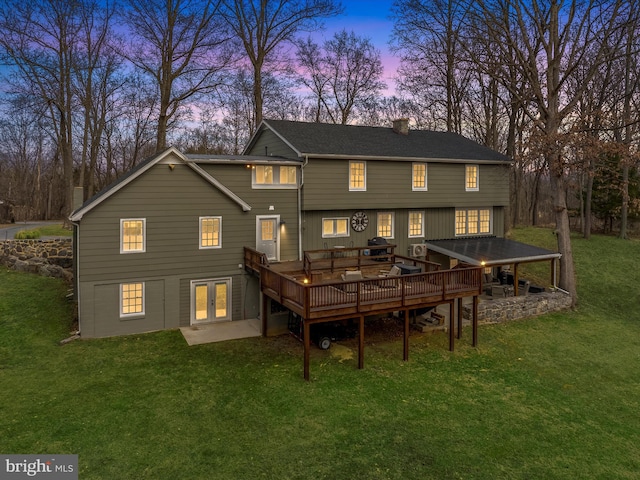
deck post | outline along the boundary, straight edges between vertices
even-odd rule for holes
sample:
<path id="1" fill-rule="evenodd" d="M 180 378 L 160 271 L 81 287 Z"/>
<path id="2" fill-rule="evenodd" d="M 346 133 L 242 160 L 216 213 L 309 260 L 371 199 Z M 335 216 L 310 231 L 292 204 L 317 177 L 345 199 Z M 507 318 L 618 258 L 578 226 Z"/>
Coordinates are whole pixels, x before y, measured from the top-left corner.
<path id="1" fill-rule="evenodd" d="M 302 318 L 303 326 L 303 332 L 304 354 L 304 379 L 308 381 L 310 378 L 309 372 L 310 350 L 310 325 Z"/>
<path id="2" fill-rule="evenodd" d="M 519 292 L 518 293 L 519 287 L 519 282 L 518 267 L 518 263 L 514 263 L 514 276 L 513 274 L 514 281 L 514 296 L 518 296 Z"/>
<path id="3" fill-rule="evenodd" d="M 363 370 L 364 365 L 364 361 L 363 357 L 364 353 L 364 316 L 360 314 L 359 319 L 359 329 L 358 352 L 358 368 Z"/>
<path id="4" fill-rule="evenodd" d="M 477 347 L 478 343 L 478 296 L 474 294 L 473 298 L 472 319 L 472 339 L 473 337 L 472 343 L 473 347 Z"/>
<path id="5" fill-rule="evenodd" d="M 455 336 L 454 332 L 455 328 L 454 313 L 454 304 L 452 299 L 449 303 L 449 350 L 454 351 Z"/>
<path id="6" fill-rule="evenodd" d="M 406 308 L 404 318 L 404 335 L 403 358 L 404 361 L 408 361 L 409 353 L 409 317 L 410 311 Z"/>
<path id="7" fill-rule="evenodd" d="M 457 338 L 461 340 L 462 334 L 462 297 L 457 298 Z"/>

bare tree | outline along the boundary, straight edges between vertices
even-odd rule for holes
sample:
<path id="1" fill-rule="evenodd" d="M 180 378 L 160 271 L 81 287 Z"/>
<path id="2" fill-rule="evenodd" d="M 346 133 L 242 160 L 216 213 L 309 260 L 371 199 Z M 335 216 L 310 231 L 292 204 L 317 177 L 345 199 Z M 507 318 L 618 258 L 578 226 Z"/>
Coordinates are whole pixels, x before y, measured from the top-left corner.
<path id="1" fill-rule="evenodd" d="M 354 110 L 369 103 L 378 96 L 385 85 L 381 78 L 383 71 L 379 50 L 375 48 L 369 39 L 357 36 L 353 32 L 349 33 L 344 30 L 335 34 L 333 38 L 325 42 L 321 50 L 310 39 L 299 44 L 298 61 L 303 71 L 300 81 L 312 91 L 318 109 L 317 116 L 319 117 L 321 107 L 326 112 L 333 123 L 346 124 Z"/>
<path id="2" fill-rule="evenodd" d="M 96 2 L 90 1 L 81 13 L 79 21 L 80 26 L 79 35 L 82 41 L 77 52 L 74 78 L 79 102 L 83 111 L 81 131 L 82 140 L 78 184 L 84 188 L 86 198 L 91 197 L 96 190 L 96 177 L 103 136 L 106 126 L 108 116 L 112 115 L 113 97 L 120 88 L 123 81 L 116 78 L 121 64 L 121 57 L 116 51 L 120 45 L 116 43 L 118 39 L 112 28 L 112 22 L 115 11 L 115 4 L 106 3 L 101 9 Z"/>
<path id="3" fill-rule="evenodd" d="M 475 2 L 475 19 L 483 28 L 478 32 L 480 37 L 494 39 L 494 50 L 487 53 L 487 61 L 478 63 L 479 67 L 496 62 L 493 54 L 506 59 L 514 59 L 518 75 L 526 80 L 535 108 L 530 114 L 544 140 L 545 146 L 544 157 L 549 169 L 559 253 L 562 253 L 559 286 L 569 292 L 575 303 L 577 295 L 566 198 L 567 180 L 567 167 L 563 153 L 564 145 L 561 138 L 564 122 L 575 112 L 575 108 L 593 76 L 597 74 L 600 65 L 611 60 L 611 53 L 603 39 L 618 35 L 624 8 L 627 3 L 622 0 L 590 0 L 585 2 L 552 0 L 547 2 L 516 0 L 493 1 L 482 0 Z M 566 88 L 567 81 L 575 72 L 578 65 L 583 66 L 587 83 L 569 94 Z M 593 54 L 587 58 L 585 54 L 587 45 L 591 46 Z M 512 88 L 500 74 L 498 78 L 508 88 Z"/>
<path id="4" fill-rule="evenodd" d="M 401 56 L 402 63 L 401 68 L 400 88 L 410 93 L 423 107 L 427 115 L 435 115 L 444 123 L 443 127 L 450 132 L 462 133 L 463 124 L 462 117 L 463 103 L 466 98 L 471 80 L 470 72 L 465 66 L 464 50 L 462 44 L 463 39 L 461 32 L 465 15 L 469 7 L 468 0 L 416 0 L 408 2 L 395 0 L 392 11 L 395 20 L 393 32 L 393 47 Z"/>
<path id="5" fill-rule="evenodd" d="M 226 49 L 228 37 L 217 21 L 219 0 L 126 0 L 127 8 L 122 11 L 122 19 L 129 28 L 132 40 L 127 57 L 133 64 L 153 80 L 158 90 L 158 116 L 156 142 L 156 152 L 166 147 L 167 132 L 180 109 L 185 107 L 185 102 L 200 94 L 211 92 L 220 81 L 216 76 L 231 63 L 231 51 Z"/>
<path id="6" fill-rule="evenodd" d="M 338 15 L 343 10 L 335 0 L 221 0 L 221 11 L 227 23 L 242 44 L 253 70 L 253 87 L 254 119 L 252 123 L 258 124 L 262 121 L 264 100 L 263 95 L 263 73 L 268 65 L 274 68 L 278 67 L 279 53 L 278 49 L 284 44 L 293 40 L 295 35 L 301 31 L 311 31 L 320 29 L 322 19 Z"/>
<path id="7" fill-rule="evenodd" d="M 47 119 L 51 126 L 59 156 L 62 162 L 64 193 L 63 200 L 58 215 L 66 217 L 71 211 L 74 182 L 73 141 L 73 73 L 76 49 L 78 44 L 79 18 L 84 5 L 80 2 L 70 2 L 66 0 L 36 0 L 28 2 L 16 2 L 4 0 L 0 3 L 0 49 L 3 62 L 11 66 L 11 72 L 7 80 L 13 90 L 43 107 Z"/>

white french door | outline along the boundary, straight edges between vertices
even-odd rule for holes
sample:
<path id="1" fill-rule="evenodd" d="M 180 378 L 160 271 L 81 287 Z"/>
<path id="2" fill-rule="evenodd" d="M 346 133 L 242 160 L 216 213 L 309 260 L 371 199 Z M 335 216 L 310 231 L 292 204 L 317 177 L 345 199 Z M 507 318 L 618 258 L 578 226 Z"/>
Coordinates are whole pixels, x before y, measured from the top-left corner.
<path id="1" fill-rule="evenodd" d="M 191 282 L 191 325 L 197 324 L 208 323 L 231 320 L 231 300 L 232 284 L 231 278 L 226 278 L 222 279 L 200 280 Z"/>

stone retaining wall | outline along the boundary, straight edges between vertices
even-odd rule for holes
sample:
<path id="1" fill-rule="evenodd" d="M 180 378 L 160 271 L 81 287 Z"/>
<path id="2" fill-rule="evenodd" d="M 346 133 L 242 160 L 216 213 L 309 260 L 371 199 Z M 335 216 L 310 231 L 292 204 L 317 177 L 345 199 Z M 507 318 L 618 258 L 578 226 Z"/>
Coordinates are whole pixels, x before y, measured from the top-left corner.
<path id="1" fill-rule="evenodd" d="M 478 322 L 503 322 L 542 315 L 547 313 L 569 309 L 571 306 L 571 297 L 561 292 L 542 292 L 544 293 L 531 294 L 524 296 L 510 297 L 484 300 L 483 298 L 478 305 Z M 470 320 L 472 313 L 472 305 L 463 305 L 463 318 Z"/>
<path id="2" fill-rule="evenodd" d="M 72 238 L 63 238 L 61 239 L 42 240 L 40 239 L 8 240 L 0 242 L 0 263 L 14 270 L 33 273 L 52 277 L 61 278 L 70 283 L 73 279 L 72 270 L 73 259 Z"/>

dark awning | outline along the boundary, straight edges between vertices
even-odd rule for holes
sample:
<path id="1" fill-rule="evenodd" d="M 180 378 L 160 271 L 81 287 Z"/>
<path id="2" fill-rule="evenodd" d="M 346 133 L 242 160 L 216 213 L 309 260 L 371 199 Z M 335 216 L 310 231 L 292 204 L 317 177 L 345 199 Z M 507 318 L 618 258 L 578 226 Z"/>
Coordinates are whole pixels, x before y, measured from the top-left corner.
<path id="1" fill-rule="evenodd" d="M 561 254 L 542 248 L 503 238 L 493 237 L 482 237 L 478 238 L 472 238 L 441 240 L 431 240 L 425 242 L 428 249 L 476 266 L 492 266 L 542 261 L 560 258 Z"/>

